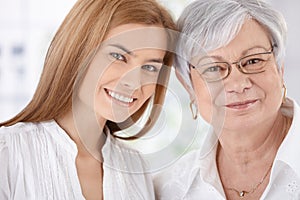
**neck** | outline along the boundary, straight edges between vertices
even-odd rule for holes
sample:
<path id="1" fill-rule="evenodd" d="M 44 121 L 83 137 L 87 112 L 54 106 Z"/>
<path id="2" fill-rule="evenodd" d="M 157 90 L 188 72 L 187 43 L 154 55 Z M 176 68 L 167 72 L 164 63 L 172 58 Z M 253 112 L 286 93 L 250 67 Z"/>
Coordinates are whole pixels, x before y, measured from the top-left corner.
<path id="1" fill-rule="evenodd" d="M 219 138 L 220 143 L 218 155 L 222 158 L 222 162 L 229 162 L 234 164 L 237 166 L 242 166 L 247 165 L 251 163 L 255 164 L 257 162 L 261 163 L 263 160 L 267 163 L 271 163 L 274 158 L 279 147 L 282 141 L 286 134 L 287 130 L 286 118 L 283 115 L 279 114 L 276 118 L 263 123 L 254 127 L 244 128 L 243 130 L 229 131 L 223 131 Z"/>
<path id="2" fill-rule="evenodd" d="M 64 116 L 56 120 L 58 124 L 62 127 L 74 142 L 76 143 L 78 151 L 76 159 L 76 163 L 77 173 L 81 188 L 83 196 L 87 199 L 103 199 L 103 175 L 102 156 L 101 149 L 104 144 L 105 140 L 105 136 L 102 132 L 105 124 L 105 120 L 99 121 L 99 124 L 92 120 L 91 121 L 92 117 L 86 118 L 90 116 L 83 112 L 77 112 L 82 115 L 74 114 L 74 109 Z"/>
<path id="3" fill-rule="evenodd" d="M 103 133 L 103 129 L 105 124 L 105 120 L 101 120 L 97 121 L 96 117 L 92 117 L 92 115 L 87 115 L 87 113 L 83 114 L 77 110 L 76 112 L 81 114 L 74 114 L 74 110 L 72 110 L 65 115 L 57 119 L 56 120 L 58 124 L 62 127 L 69 136 L 75 143 L 77 147 L 79 156 L 88 157 L 93 156 L 95 159 L 100 160 L 102 159 L 101 150 L 103 145 L 105 141 L 105 136 Z"/>
<path id="4" fill-rule="evenodd" d="M 228 199 L 236 199 L 237 195 L 241 197 L 246 197 L 252 199 L 259 199 L 265 188 L 266 188 L 269 181 L 271 168 L 278 149 L 284 138 L 290 126 L 291 121 L 287 118 L 279 114 L 275 119 L 257 125 L 251 129 L 250 128 L 237 131 L 223 131 L 220 136 L 218 149 L 216 158 L 218 170 L 225 194 Z"/>

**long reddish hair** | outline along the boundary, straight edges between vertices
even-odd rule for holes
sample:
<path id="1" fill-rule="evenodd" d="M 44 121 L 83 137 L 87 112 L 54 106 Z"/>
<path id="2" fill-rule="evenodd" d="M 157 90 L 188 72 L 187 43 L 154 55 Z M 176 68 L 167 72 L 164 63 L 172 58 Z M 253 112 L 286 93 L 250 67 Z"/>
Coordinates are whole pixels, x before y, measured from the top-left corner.
<path id="1" fill-rule="evenodd" d="M 72 109 L 72 104 L 73 86 L 84 62 L 92 52 L 103 41 L 109 30 L 120 25 L 131 23 L 150 25 L 159 25 L 167 29 L 176 30 L 176 26 L 171 16 L 166 9 L 153 0 L 79 0 L 70 11 L 61 25 L 53 39 L 50 45 L 45 59 L 43 71 L 38 86 L 32 99 L 26 107 L 21 112 L 11 119 L 0 124 L 0 126 L 7 126 L 12 125 L 18 122 L 36 122 L 56 119 L 64 115 Z M 162 85 L 157 85 L 154 100 L 154 104 L 162 104 L 165 96 L 166 88 Z M 168 82 L 170 71 L 163 70 L 160 75 L 160 83 Z M 173 53 L 167 52 L 164 58 L 164 64 L 171 67 L 172 61 Z M 143 105 L 139 111 L 131 117 L 136 121 L 145 110 L 146 105 Z M 156 117 L 151 118 L 156 119 L 158 112 L 152 112 Z M 112 128 L 117 130 L 119 128 Z"/>

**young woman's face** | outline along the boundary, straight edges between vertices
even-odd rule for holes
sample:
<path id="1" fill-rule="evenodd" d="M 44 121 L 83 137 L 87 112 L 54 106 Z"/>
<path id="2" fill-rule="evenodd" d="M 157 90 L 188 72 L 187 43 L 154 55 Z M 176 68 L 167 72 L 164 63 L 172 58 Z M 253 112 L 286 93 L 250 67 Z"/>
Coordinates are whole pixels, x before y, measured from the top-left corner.
<path id="1" fill-rule="evenodd" d="M 83 81 L 79 95 L 80 100 L 94 110 L 98 120 L 109 120 L 115 122 L 121 122 L 125 120 L 137 111 L 150 97 L 154 95 L 159 72 L 163 66 L 163 61 L 166 51 L 166 34 L 163 29 L 158 27 L 135 24 L 127 24 L 118 26 L 110 30 L 107 36 L 90 64 L 86 75 Z"/>
<path id="2" fill-rule="evenodd" d="M 263 70 L 259 73 L 251 74 L 245 74 L 239 71 L 236 64 L 231 64 L 231 73 L 225 79 L 214 82 L 209 82 L 194 69 L 191 70 L 191 76 L 195 93 L 197 99 L 198 107 L 202 117 L 207 121 L 213 124 L 217 124 L 231 130 L 242 130 L 247 126 L 256 126 L 258 122 L 267 122 L 267 120 L 272 120 L 276 116 L 282 101 L 283 82 L 282 71 L 278 70 L 274 55 L 271 53 L 262 58 L 266 60 Z M 238 61 L 242 58 L 247 56 L 271 51 L 272 45 L 265 30 L 254 20 L 250 20 L 245 22 L 241 30 L 235 38 L 226 46 L 207 53 L 209 61 L 204 61 L 207 63 L 211 61 L 214 63 L 225 61 L 231 63 Z M 243 64 L 251 69 L 261 63 L 261 55 L 257 55 L 243 59 Z M 205 73 L 210 76 L 218 70 L 223 68 L 215 68 L 221 65 L 218 63 L 209 68 Z"/>

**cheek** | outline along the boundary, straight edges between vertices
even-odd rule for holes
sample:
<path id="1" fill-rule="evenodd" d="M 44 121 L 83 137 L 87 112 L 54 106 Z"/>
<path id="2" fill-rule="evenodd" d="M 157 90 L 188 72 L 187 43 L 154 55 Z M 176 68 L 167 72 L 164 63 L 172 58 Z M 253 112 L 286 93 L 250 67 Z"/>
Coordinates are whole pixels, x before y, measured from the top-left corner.
<path id="1" fill-rule="evenodd" d="M 267 100 L 275 103 L 276 101 L 281 103 L 282 99 L 283 83 L 283 76 L 282 72 L 277 70 L 277 66 L 275 65 L 271 66 L 270 64 L 265 72 L 266 73 L 257 74 L 257 76 L 255 76 L 255 80 L 254 80 L 256 84 L 264 93 L 265 97 Z"/>
<path id="2" fill-rule="evenodd" d="M 93 99 L 95 95 L 95 91 L 97 96 L 99 88 L 102 84 L 107 82 L 109 80 L 114 78 L 115 73 L 110 71 L 112 71 L 112 68 L 107 65 L 109 64 L 107 63 L 98 61 L 100 60 L 99 56 L 93 60 L 88 68 L 81 85 L 80 88 L 80 96 L 84 99 L 88 97 L 89 100 Z M 101 67 L 103 66 L 107 66 L 108 67 Z"/>
<path id="3" fill-rule="evenodd" d="M 121 68 L 112 64 L 109 66 L 105 68 L 107 69 L 103 70 L 102 70 L 101 74 L 98 74 L 97 85 L 96 84 L 97 93 L 102 92 L 99 90 L 103 90 L 104 88 L 102 87 L 109 87 L 109 89 L 116 90 L 120 90 L 120 86 L 123 79 L 124 79 L 123 75 L 124 77 L 125 72 L 119 69 Z"/>
<path id="4" fill-rule="evenodd" d="M 81 101 L 90 106 L 93 105 L 94 95 L 95 97 L 95 92 L 97 92 L 97 88 L 98 84 L 99 76 L 91 70 L 88 70 L 84 78 L 81 83 L 80 88 L 79 86 L 78 96 Z"/>
<path id="5" fill-rule="evenodd" d="M 202 118 L 208 122 L 209 122 L 212 116 L 213 106 L 214 99 L 212 95 L 211 96 L 211 92 L 207 85 L 201 78 L 196 75 L 194 75 L 192 74 L 191 76 L 196 100 L 198 108 L 198 110 Z"/>
<path id="6" fill-rule="evenodd" d="M 153 95 L 154 95 L 156 87 L 156 84 L 148 84 L 143 86 L 142 87 L 143 101 L 145 101 L 150 97 Z"/>
<path id="7" fill-rule="evenodd" d="M 260 82 L 260 86 L 264 93 L 265 93 L 266 103 L 272 107 L 274 108 L 277 107 L 279 108 L 282 102 L 283 94 L 283 86 L 282 79 L 278 76 L 273 76 L 269 75 L 271 76 L 267 76 Z"/>
<path id="8" fill-rule="evenodd" d="M 213 123 L 213 121 L 219 120 L 224 118 L 224 107 L 220 106 L 221 105 L 225 102 L 225 93 L 224 86 L 222 81 L 210 83 L 206 83 L 202 78 L 197 75 L 191 75 L 194 90 L 198 107 L 199 112 L 202 118 L 209 123 Z"/>

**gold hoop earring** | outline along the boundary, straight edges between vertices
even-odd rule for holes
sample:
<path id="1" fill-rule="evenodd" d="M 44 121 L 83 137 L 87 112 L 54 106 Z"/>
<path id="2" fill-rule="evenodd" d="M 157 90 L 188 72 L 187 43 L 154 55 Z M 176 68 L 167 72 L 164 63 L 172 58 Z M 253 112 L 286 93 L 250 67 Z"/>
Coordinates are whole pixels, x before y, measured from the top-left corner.
<path id="1" fill-rule="evenodd" d="M 283 94 L 282 103 L 285 103 L 286 101 L 287 94 L 287 90 L 285 84 L 283 84 L 283 90 L 284 88 Z"/>
<path id="2" fill-rule="evenodd" d="M 195 101 L 194 100 L 190 102 L 190 107 L 192 114 L 192 116 L 194 120 L 197 119 L 198 111 L 198 109 L 196 105 L 195 106 Z"/>

